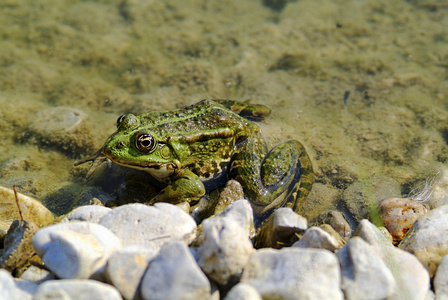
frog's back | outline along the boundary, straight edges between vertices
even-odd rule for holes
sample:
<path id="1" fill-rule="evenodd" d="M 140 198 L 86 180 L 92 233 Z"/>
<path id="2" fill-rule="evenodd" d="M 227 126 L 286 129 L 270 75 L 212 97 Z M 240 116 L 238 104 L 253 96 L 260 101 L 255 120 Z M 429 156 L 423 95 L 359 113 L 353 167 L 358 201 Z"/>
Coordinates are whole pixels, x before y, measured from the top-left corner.
<path id="1" fill-rule="evenodd" d="M 259 132 L 258 126 L 228 109 L 216 102 L 211 100 L 203 100 L 195 104 L 179 109 L 168 111 L 153 111 L 139 116 L 141 126 L 150 130 L 156 135 L 159 140 L 163 140 L 173 135 L 189 137 L 196 136 L 206 136 L 213 133 L 217 134 L 231 129 L 235 135 L 238 131 L 250 131 L 252 135 Z"/>

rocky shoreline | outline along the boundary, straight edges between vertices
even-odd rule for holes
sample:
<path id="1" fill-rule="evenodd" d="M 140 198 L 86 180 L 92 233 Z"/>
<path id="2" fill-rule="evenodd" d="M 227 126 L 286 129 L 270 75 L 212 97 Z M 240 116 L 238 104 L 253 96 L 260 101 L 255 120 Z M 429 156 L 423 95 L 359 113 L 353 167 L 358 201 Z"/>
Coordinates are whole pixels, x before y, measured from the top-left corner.
<path id="1" fill-rule="evenodd" d="M 442 299 L 448 295 L 448 248 L 446 243 L 448 231 L 448 205 L 443 205 L 420 216 L 398 246 L 393 246 L 392 237 L 384 227 L 379 228 L 366 219 L 362 220 L 351 234 L 349 228 L 328 221 L 318 226 L 308 226 L 307 220 L 288 208 L 277 209 L 265 232 L 254 237 L 252 210 L 248 200 L 234 199 L 233 203 L 220 213 L 205 220 L 198 226 L 194 220 L 182 207 L 164 203 L 148 206 L 138 203 L 123 205 L 112 209 L 99 205 L 79 206 L 55 224 L 44 227 L 31 234 L 33 247 L 41 261 L 33 263 L 15 279 L 7 270 L 0 270 L 0 299 L 225 299 L 435 299 Z M 6 240 L 1 262 L 7 261 L 5 252 L 16 243 Z M 263 239 L 262 244 L 274 247 L 254 249 L 255 238 Z M 15 239 L 25 239 L 24 235 Z"/>

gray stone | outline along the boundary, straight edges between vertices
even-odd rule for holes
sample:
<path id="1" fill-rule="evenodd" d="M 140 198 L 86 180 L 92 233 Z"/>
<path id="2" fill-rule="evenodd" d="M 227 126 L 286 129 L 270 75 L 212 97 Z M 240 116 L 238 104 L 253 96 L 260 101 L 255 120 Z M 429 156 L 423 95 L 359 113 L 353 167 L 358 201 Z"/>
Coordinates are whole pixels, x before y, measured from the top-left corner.
<path id="1" fill-rule="evenodd" d="M 15 284 L 14 279 L 11 274 L 7 271 L 3 269 L 0 269 L 0 299 L 4 299 L 7 300 L 12 299 L 16 299 L 15 296 L 16 292 L 16 288 Z"/>
<path id="2" fill-rule="evenodd" d="M 85 205 L 87 206 L 82 206 L 78 207 L 71 211 L 68 215 L 63 218 L 61 222 L 80 221 L 88 221 L 94 223 L 99 223 L 100 219 L 105 215 L 111 211 L 111 208 L 106 207 L 97 205 Z"/>
<path id="3" fill-rule="evenodd" d="M 342 246 L 334 237 L 324 230 L 318 227 L 313 226 L 307 229 L 301 239 L 293 244 L 293 247 L 306 248 L 316 248 L 325 249 L 329 250 L 333 252 Z"/>
<path id="4" fill-rule="evenodd" d="M 18 280 L 14 283 L 16 284 L 15 295 L 17 299 L 24 300 L 29 300 L 33 299 L 33 295 L 34 295 L 39 285 L 38 283 L 25 280 Z"/>
<path id="5" fill-rule="evenodd" d="M 249 284 L 243 283 L 239 283 L 233 287 L 232 288 L 227 294 L 224 299 L 225 300 L 244 300 L 248 299 L 253 300 L 262 300 L 261 296 L 255 288 Z"/>
<path id="6" fill-rule="evenodd" d="M 396 286 L 395 293 L 388 299 L 422 299 L 427 295 L 429 288 L 429 274 L 420 261 L 413 255 L 407 252 L 393 246 L 391 241 L 374 225 L 367 220 L 362 220 L 354 231 L 353 236 L 359 236 L 373 246 L 375 250 L 380 256 L 385 263 L 387 267 L 391 270 L 396 282 Z"/>
<path id="7" fill-rule="evenodd" d="M 157 203 L 153 206 L 149 206 L 142 204 L 137 203 L 120 206 L 114 209 L 102 218 L 99 223 L 114 232 L 121 240 L 123 245 L 127 246 L 138 245 L 148 248 L 152 248 L 157 251 L 161 246 L 170 241 L 181 241 L 188 245 L 193 241 L 196 235 L 197 226 L 192 217 L 176 206 L 168 203 Z"/>
<path id="8" fill-rule="evenodd" d="M 242 228 L 246 229 L 248 233 L 249 237 L 254 237 L 255 233 L 253 218 L 253 211 L 249 201 L 245 200 L 237 200 L 231 204 L 223 211 L 217 216 L 219 216 L 232 219 L 238 222 Z"/>
<path id="9" fill-rule="evenodd" d="M 52 213 L 43 205 L 37 200 L 19 193 L 17 193 L 18 198 L 20 207 L 22 212 L 23 219 L 35 223 L 38 227 L 42 227 L 48 225 L 54 221 L 54 217 Z M 0 186 L 0 220 L 4 221 L 10 224 L 15 220 L 19 220 L 21 219 L 18 211 L 14 191 L 11 189 Z"/>
<path id="10" fill-rule="evenodd" d="M 143 299 L 206 299 L 210 297 L 211 289 L 209 281 L 197 264 L 193 256 L 185 244 L 181 242 L 170 242 L 162 247 L 161 251 L 149 264 L 141 283 L 141 295 Z"/>
<path id="11" fill-rule="evenodd" d="M 0 267 L 5 269 L 15 275 L 20 275 L 29 264 L 30 258 L 34 256 L 35 252 L 31 243 L 33 235 L 39 228 L 37 225 L 30 221 L 22 220 L 13 221 L 3 242 L 4 246 L 4 250 L 2 255 L 0 258 Z"/>
<path id="12" fill-rule="evenodd" d="M 237 282 L 241 275 L 243 268 L 249 257 L 254 251 L 252 243 L 249 238 L 246 230 L 236 221 L 229 218 L 219 217 L 215 217 L 203 221 L 202 225 L 204 236 L 203 244 L 197 249 L 198 261 L 199 265 L 208 276 L 220 285 L 226 285 L 233 282 Z"/>
<path id="13" fill-rule="evenodd" d="M 435 293 L 438 300 L 440 299 L 444 299 L 448 300 L 448 255 L 444 255 L 442 259 L 441 263 L 439 264 L 438 269 L 433 281 Z"/>
<path id="14" fill-rule="evenodd" d="M 51 280 L 55 279 L 54 275 L 52 274 L 47 270 L 31 265 L 20 277 L 20 279 L 39 283 L 49 280 Z"/>
<path id="15" fill-rule="evenodd" d="M 291 208 L 282 207 L 276 210 L 266 224 L 262 226 L 259 233 L 257 235 L 255 244 L 257 248 L 264 247 L 268 247 L 279 248 L 283 246 L 292 245 L 298 239 L 297 234 L 302 232 L 308 228 L 307 220 L 303 217 L 294 212 Z"/>
<path id="16" fill-rule="evenodd" d="M 58 280 L 46 281 L 39 286 L 34 295 L 33 300 L 42 300 L 55 299 L 74 300 L 121 300 L 122 298 L 117 289 L 110 285 L 93 280 L 83 279 L 66 279 L 64 280 Z"/>
<path id="17" fill-rule="evenodd" d="M 109 282 L 119 290 L 124 299 L 139 299 L 138 287 L 150 260 L 156 256 L 158 252 L 139 246 L 132 246 L 116 250 L 109 259 L 107 263 L 105 274 L 108 282 Z"/>
<path id="18" fill-rule="evenodd" d="M 342 238 L 346 239 L 350 237 L 352 231 L 350 226 L 343 214 L 339 211 L 334 210 L 330 210 L 325 212 L 321 214 L 311 222 L 313 226 L 319 226 L 317 225 L 327 224 L 331 226 Z"/>
<path id="19" fill-rule="evenodd" d="M 385 299 L 391 296 L 395 292 L 396 282 L 391 271 L 390 271 L 372 246 L 359 237 L 354 237 L 348 241 L 347 245 L 337 252 L 341 266 L 342 284 L 342 289 L 344 290 L 346 299 Z"/>
<path id="20" fill-rule="evenodd" d="M 94 144 L 96 140 L 93 136 L 90 131 L 91 126 L 89 118 L 87 114 L 81 110 L 68 107 L 59 106 L 46 109 L 39 111 L 28 128 L 28 134 L 33 137 L 37 137 L 40 143 L 52 146 L 71 154 L 75 154 L 80 152 L 85 153 L 93 152 L 98 146 Z"/>
<path id="21" fill-rule="evenodd" d="M 101 274 L 108 258 L 113 252 L 121 247 L 121 242 L 113 233 L 103 226 L 94 223 L 74 221 L 76 222 L 62 223 L 49 226 L 39 230 L 34 236 L 32 242 L 37 253 L 41 257 L 47 268 L 54 272 L 59 278 L 68 279 L 79 278 L 81 279 L 90 277 L 96 273 Z"/>
<path id="22" fill-rule="evenodd" d="M 250 258 L 244 269 L 241 282 L 252 285 L 260 294 L 263 299 L 343 299 L 343 295 L 340 287 L 340 274 L 339 263 L 336 255 L 327 250 L 319 249 L 285 248 L 280 250 L 270 249 L 261 249 L 254 253 Z"/>
<path id="23" fill-rule="evenodd" d="M 427 269 L 432 277 L 435 273 L 439 264 L 441 261 L 443 256 L 448 254 L 448 221 L 448 204 L 434 209 L 419 217 L 414 223 L 407 234 L 399 244 L 399 248 L 400 248 L 414 254 L 423 264 Z"/>

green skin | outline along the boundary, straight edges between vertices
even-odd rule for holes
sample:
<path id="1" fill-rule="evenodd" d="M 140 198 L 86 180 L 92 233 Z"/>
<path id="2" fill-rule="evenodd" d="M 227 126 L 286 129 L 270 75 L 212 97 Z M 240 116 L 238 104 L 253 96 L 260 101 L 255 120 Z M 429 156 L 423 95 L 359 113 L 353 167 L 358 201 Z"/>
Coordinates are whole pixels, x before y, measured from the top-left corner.
<path id="1" fill-rule="evenodd" d="M 260 128 L 246 118 L 261 119 L 270 113 L 269 109 L 262 105 L 253 105 L 230 100 L 204 100 L 191 106 L 170 111 L 154 111 L 138 116 L 130 114 L 121 116 L 117 121 L 117 131 L 109 137 L 102 148 L 102 154 L 115 163 L 147 172 L 159 181 L 165 183 L 166 187 L 148 203 L 165 202 L 176 204 L 184 201 L 195 202 L 206 194 L 204 183 L 211 187 L 220 175 L 224 175 L 224 179 L 232 178 L 240 182 L 253 207 L 257 228 L 269 217 L 276 208 L 283 207 L 290 207 L 297 212 L 311 190 L 314 178 L 311 162 L 304 148 L 298 141 L 292 140 L 277 146 L 268 153 L 266 146 L 260 136 Z"/>

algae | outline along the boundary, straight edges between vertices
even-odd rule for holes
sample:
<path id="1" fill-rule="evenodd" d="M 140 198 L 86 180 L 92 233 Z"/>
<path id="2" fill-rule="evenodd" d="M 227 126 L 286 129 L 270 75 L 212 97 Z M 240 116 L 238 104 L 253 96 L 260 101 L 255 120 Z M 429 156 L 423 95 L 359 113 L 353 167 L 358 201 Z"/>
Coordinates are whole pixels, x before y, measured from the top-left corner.
<path id="1" fill-rule="evenodd" d="M 117 1 L 17 0 L 0 2 L 0 140 L 0 184 L 9 187 L 16 183 L 24 192 L 43 200 L 52 198 L 69 186 L 94 186 L 95 182 L 81 180 L 83 173 L 73 169 L 73 157 L 22 137 L 38 111 L 57 106 L 66 106 L 83 110 L 92 120 L 93 142 L 98 148 L 113 130 L 116 118 L 126 112 L 143 113 L 148 110 L 169 109 L 193 103 L 204 98 L 230 98 L 264 104 L 272 108 L 272 115 L 260 124 L 269 147 L 290 139 L 301 140 L 311 156 L 319 184 L 311 194 L 304 215 L 316 216 L 326 190 L 342 190 L 361 179 L 366 187 L 371 176 L 384 175 L 398 180 L 404 194 L 446 164 L 448 133 L 447 7 L 442 2 L 416 1 L 356 0 L 283 1 L 284 9 L 272 9 L 263 1 L 217 1 L 181 0 L 153 1 L 123 0 Z M 338 204 L 341 193 L 332 193 L 325 207 Z M 79 152 L 80 157 L 93 153 Z"/>

